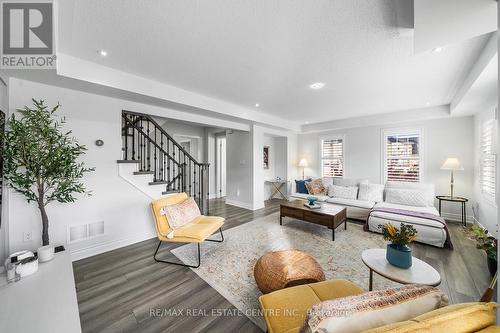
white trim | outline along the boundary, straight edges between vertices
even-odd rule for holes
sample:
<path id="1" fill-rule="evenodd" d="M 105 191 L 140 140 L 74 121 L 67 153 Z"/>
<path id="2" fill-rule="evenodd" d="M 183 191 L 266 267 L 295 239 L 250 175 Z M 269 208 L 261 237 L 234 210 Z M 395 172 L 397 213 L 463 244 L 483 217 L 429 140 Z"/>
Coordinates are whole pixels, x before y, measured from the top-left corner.
<path id="1" fill-rule="evenodd" d="M 254 208 L 252 204 L 244 202 L 228 199 L 226 197 L 225 203 L 228 205 L 236 206 L 237 207 L 251 210 L 255 210 L 261 208 L 265 207 L 264 206 L 256 208 Z"/>
<path id="2" fill-rule="evenodd" d="M 384 184 L 387 182 L 386 175 L 387 171 L 386 154 L 386 137 L 389 135 L 396 135 L 417 134 L 419 137 L 419 183 L 423 183 L 424 173 L 424 131 L 422 127 L 399 127 L 394 128 L 385 128 L 381 129 L 381 151 L 382 155 L 381 164 L 381 183 Z"/>
<path id="3" fill-rule="evenodd" d="M 156 237 L 156 232 L 151 232 L 125 238 L 97 244 L 92 245 L 88 246 L 88 247 L 70 250 L 71 257 L 72 261 L 75 261 L 89 257 L 130 245 Z"/>

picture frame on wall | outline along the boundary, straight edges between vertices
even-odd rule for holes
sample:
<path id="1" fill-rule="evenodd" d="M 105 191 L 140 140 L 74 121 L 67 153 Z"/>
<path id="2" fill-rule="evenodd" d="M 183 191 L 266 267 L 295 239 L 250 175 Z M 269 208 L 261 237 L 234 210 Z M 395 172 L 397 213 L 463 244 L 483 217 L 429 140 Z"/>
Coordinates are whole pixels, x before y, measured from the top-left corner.
<path id="1" fill-rule="evenodd" d="M 269 146 L 264 146 L 263 149 L 263 168 L 265 169 L 269 169 Z"/>

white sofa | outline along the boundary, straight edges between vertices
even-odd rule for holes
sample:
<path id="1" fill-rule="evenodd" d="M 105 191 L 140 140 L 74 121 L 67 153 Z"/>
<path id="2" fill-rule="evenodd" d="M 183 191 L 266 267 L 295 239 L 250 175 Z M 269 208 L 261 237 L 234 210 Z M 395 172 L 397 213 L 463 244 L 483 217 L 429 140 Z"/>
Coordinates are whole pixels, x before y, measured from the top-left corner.
<path id="1" fill-rule="evenodd" d="M 375 206 L 376 202 L 374 201 L 366 201 L 355 199 L 350 199 L 330 197 L 326 193 L 322 195 L 315 195 L 318 199 L 319 202 L 325 202 L 345 206 L 346 208 L 347 218 L 366 221 L 371 210 Z M 331 184 L 342 186 L 359 186 L 360 183 L 367 183 L 367 180 L 358 179 L 336 178 L 322 177 L 324 187 L 327 188 Z M 296 192 L 291 195 L 292 198 L 305 199 L 309 196 L 309 194 L 297 193 Z"/>
<path id="2" fill-rule="evenodd" d="M 434 216 L 439 217 L 439 213 L 434 206 L 434 201 L 435 197 L 434 186 L 430 184 L 423 184 L 396 182 L 386 182 L 384 189 L 383 200 L 378 202 L 372 201 L 364 201 L 356 199 L 349 199 L 330 197 L 326 193 L 317 196 L 320 202 L 323 202 L 345 206 L 347 209 L 347 218 L 365 221 L 367 230 L 374 232 L 381 233 L 379 225 L 384 225 L 390 222 L 396 227 L 399 227 L 401 223 L 412 224 L 418 232 L 417 241 L 423 243 L 439 247 L 444 247 L 446 242 L 447 236 L 445 225 L 429 217 Z M 341 186 L 359 186 L 359 184 L 366 181 L 360 180 L 323 178 L 323 183 L 327 188 L 330 183 Z M 304 199 L 310 194 L 293 193 L 291 197 L 296 198 Z M 412 212 L 416 215 L 420 213 L 431 215 L 416 216 L 408 216 L 400 213 L 402 211 Z"/>

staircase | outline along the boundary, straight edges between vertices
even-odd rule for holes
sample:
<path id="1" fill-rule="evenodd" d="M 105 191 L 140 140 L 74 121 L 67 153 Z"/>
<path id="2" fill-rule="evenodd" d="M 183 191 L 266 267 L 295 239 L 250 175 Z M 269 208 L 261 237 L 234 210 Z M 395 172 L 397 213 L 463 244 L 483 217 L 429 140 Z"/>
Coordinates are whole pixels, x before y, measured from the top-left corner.
<path id="1" fill-rule="evenodd" d="M 149 186 L 163 186 L 162 195 L 181 192 L 186 192 L 189 196 L 194 198 L 203 214 L 208 214 L 209 206 L 208 202 L 209 182 L 209 164 L 198 162 L 175 141 L 153 118 L 148 115 L 123 110 L 122 115 L 122 160 L 118 160 L 118 163 L 134 163 L 138 168 L 132 173 L 137 176 L 151 175 L 151 181 L 147 182 Z"/>

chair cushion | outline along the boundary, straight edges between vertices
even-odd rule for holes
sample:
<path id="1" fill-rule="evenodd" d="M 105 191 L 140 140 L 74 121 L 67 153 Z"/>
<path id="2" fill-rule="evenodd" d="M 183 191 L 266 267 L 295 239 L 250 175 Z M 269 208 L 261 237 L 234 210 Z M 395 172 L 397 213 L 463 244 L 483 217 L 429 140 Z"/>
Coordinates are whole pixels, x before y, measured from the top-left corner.
<path id="1" fill-rule="evenodd" d="M 305 319 L 308 309 L 324 300 L 338 297 L 342 297 L 359 294 L 363 292 L 361 288 L 349 281 L 340 279 L 338 280 L 330 280 L 311 284 L 292 287 L 276 291 L 259 297 L 259 299 L 269 333 L 280 333 L 297 332 Z"/>
<path id="2" fill-rule="evenodd" d="M 160 213 L 163 212 L 166 217 L 171 228 L 175 230 L 193 221 L 193 220 L 201 215 L 200 209 L 194 199 L 191 197 L 180 203 L 176 204 L 167 205 L 161 209 Z"/>
<path id="3" fill-rule="evenodd" d="M 221 227 L 224 223 L 224 218 L 216 216 L 199 216 L 190 223 L 183 226 L 179 228 L 174 231 L 174 237 L 177 238 L 178 237 L 191 239 L 195 241 L 203 241 L 211 235 Z"/>
<path id="4" fill-rule="evenodd" d="M 335 198 L 330 198 L 326 199 L 326 202 L 334 204 L 342 205 L 361 208 L 370 209 L 374 207 L 375 203 L 376 202 L 370 201 L 365 201 L 353 199 L 336 198 L 334 197 Z"/>
<path id="5" fill-rule="evenodd" d="M 166 206 L 180 203 L 186 200 L 188 197 L 186 193 L 179 193 L 176 194 L 164 196 L 151 202 L 151 207 L 153 215 L 155 220 L 155 224 L 157 231 L 158 235 L 165 237 L 174 229 L 171 228 L 165 215 L 161 213 L 162 208 Z"/>

